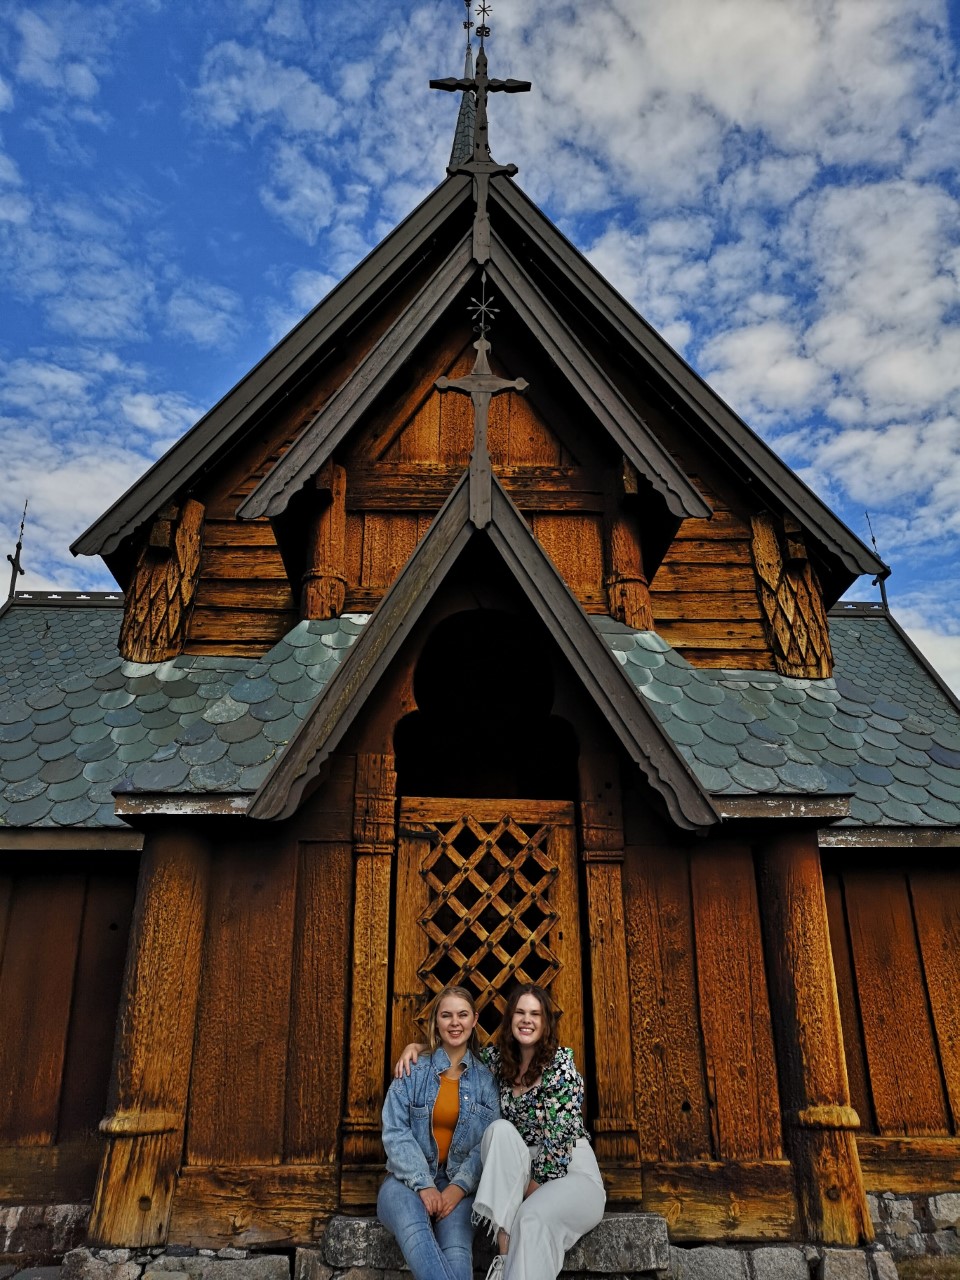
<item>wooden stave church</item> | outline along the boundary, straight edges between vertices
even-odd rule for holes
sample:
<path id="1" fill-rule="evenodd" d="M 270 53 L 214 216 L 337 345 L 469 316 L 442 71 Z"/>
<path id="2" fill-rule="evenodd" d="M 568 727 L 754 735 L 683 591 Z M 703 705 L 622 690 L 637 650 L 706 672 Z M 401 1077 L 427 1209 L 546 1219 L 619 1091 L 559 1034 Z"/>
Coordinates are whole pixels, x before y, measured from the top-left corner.
<path id="1" fill-rule="evenodd" d="M 960 842 L 960 707 L 883 608 L 836 605 L 857 576 L 887 570 L 565 241 L 485 147 L 485 58 L 463 103 L 449 176 L 364 262 L 75 544 L 77 553 L 103 555 L 125 597 L 14 597 L 1 612 L 0 755 L 0 1204 L 91 1202 L 89 1238 L 96 1243 L 285 1246 L 313 1241 L 331 1213 L 369 1210 L 382 1164 L 378 1115 L 389 1062 L 410 1033 L 423 991 L 467 970 L 491 1024 L 515 976 L 550 982 L 588 1084 L 588 1119 L 613 1204 L 664 1213 L 674 1240 L 868 1240 L 865 1191 L 934 1192 L 960 1188 L 960 1032 L 950 996 L 959 979 L 960 879 L 948 855 Z M 496 294 L 496 325 L 477 342 L 468 307 Z"/>

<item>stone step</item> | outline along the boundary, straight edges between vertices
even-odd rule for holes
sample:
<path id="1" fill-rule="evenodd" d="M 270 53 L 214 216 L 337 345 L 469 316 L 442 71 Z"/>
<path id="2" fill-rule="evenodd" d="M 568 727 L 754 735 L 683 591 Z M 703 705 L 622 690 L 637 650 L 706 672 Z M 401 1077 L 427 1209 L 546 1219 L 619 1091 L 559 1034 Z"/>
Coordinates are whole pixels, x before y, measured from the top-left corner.
<path id="1" fill-rule="evenodd" d="M 610 1213 L 569 1251 L 563 1271 L 582 1274 L 621 1275 L 667 1271 L 671 1262 L 666 1220 L 659 1215 L 644 1213 Z M 335 1270 L 350 1269 L 396 1271 L 403 1267 L 403 1259 L 395 1240 L 375 1218 L 337 1215 L 330 1220 L 318 1250 L 298 1250 L 298 1270 L 295 1280 L 323 1280 L 319 1272 L 309 1273 L 307 1253 L 316 1253 L 315 1261 Z M 478 1231 L 475 1243 L 475 1262 L 484 1272 L 493 1254 L 492 1244 Z"/>

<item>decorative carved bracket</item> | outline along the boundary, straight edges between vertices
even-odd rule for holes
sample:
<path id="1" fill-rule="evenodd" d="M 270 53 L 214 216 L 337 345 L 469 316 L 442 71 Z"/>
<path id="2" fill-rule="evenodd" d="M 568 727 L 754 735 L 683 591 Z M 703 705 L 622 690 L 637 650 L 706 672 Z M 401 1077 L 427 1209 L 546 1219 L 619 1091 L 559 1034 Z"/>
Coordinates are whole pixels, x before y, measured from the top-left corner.
<path id="1" fill-rule="evenodd" d="M 132 584 L 127 593 L 118 647 L 123 657 L 133 661 L 156 662 L 175 657 L 182 651 L 200 572 L 204 506 L 194 499 L 188 499 L 181 508 L 171 503 L 159 511 L 140 554 Z"/>
<path id="2" fill-rule="evenodd" d="M 765 512 L 750 518 L 753 531 L 752 549 L 757 578 L 758 593 L 777 670 L 788 677 L 825 678 L 832 674 L 833 662 L 826 612 L 819 580 L 808 556 L 801 527 L 794 520 Z"/>

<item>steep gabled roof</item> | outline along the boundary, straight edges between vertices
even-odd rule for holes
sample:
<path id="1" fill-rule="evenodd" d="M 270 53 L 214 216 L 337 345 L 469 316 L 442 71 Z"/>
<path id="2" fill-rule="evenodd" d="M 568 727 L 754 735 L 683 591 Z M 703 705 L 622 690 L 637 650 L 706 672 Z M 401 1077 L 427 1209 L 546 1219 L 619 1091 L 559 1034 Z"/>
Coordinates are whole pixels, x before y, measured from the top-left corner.
<path id="1" fill-rule="evenodd" d="M 287 386 L 295 382 L 342 330 L 353 328 L 372 299 L 381 294 L 392 278 L 400 276 L 436 233 L 470 201 L 471 181 L 460 173 L 446 179 L 307 316 L 206 415 L 70 546 L 74 555 L 109 555 L 135 530 L 251 429 Z"/>
<path id="2" fill-rule="evenodd" d="M 464 474 L 423 539 L 383 599 L 372 618 L 252 802 L 248 813 L 257 818 L 284 818 L 295 812 L 305 789 L 341 741 L 471 537 L 487 537 L 515 581 L 543 621 L 573 671 L 629 755 L 661 797 L 673 821 L 683 829 L 700 830 L 719 820 L 706 792 L 643 699 L 637 698 L 615 657 L 605 645 L 499 482 L 493 478 L 490 521 L 481 533 L 470 524 L 468 472 Z"/>
<path id="3" fill-rule="evenodd" d="M 496 230 L 498 212 L 523 235 L 525 242 L 541 252 L 560 291 L 575 296 L 590 312 L 604 316 L 677 401 L 687 408 L 704 430 L 705 436 L 758 480 L 804 527 L 809 528 L 855 577 L 864 573 L 885 574 L 889 567 L 859 539 L 671 347 L 561 233 L 534 202 L 513 182 L 500 174 L 490 178 L 491 216 Z"/>
<path id="4" fill-rule="evenodd" d="M 316 474 L 414 351 L 417 345 L 451 302 L 460 286 L 477 270 L 472 264 L 469 238 L 464 239 L 359 365 L 351 377 L 304 428 L 299 437 L 240 506 L 237 513 L 242 519 L 281 515 L 295 494 Z M 495 240 L 486 270 L 523 323 L 600 426 L 663 499 L 669 511 L 678 518 L 710 516 L 710 509 L 694 485 L 594 360 L 577 344 L 505 247 Z"/>

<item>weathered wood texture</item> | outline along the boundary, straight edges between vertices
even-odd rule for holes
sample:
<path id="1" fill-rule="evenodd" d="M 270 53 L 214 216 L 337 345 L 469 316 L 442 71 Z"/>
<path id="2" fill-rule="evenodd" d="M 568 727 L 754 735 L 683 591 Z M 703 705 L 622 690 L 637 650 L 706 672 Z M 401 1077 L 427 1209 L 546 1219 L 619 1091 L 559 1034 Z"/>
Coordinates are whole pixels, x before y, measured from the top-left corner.
<path id="1" fill-rule="evenodd" d="M 170 1243 L 204 1248 L 289 1248 L 317 1243 L 332 1212 L 337 1208 L 338 1172 L 328 1164 L 301 1164 L 284 1166 L 257 1165 L 211 1168 L 186 1168 L 181 1175 L 170 1225 Z"/>
<path id="2" fill-rule="evenodd" d="M 854 854 L 836 855 L 830 860 L 828 882 L 832 946 L 835 955 L 848 1070 L 867 1100 L 861 1122 L 879 1138 L 916 1140 L 960 1137 L 960 1030 L 956 994 L 960 987 L 960 877 L 954 867 L 913 857 L 909 865 L 890 854 L 880 866 L 867 866 Z M 882 1147 L 892 1168 L 898 1148 L 891 1143 Z M 932 1187 L 933 1172 L 913 1188 Z M 904 1185 L 912 1175 L 904 1171 L 899 1181 Z"/>
<path id="3" fill-rule="evenodd" d="M 186 826 L 152 834 L 145 844 L 122 994 L 116 1056 L 106 1119 L 100 1125 L 107 1139 L 93 1200 L 89 1232 L 93 1241 L 128 1245 L 159 1244 L 165 1240 L 175 1182 L 181 1160 L 196 1017 L 207 894 L 207 852 L 205 843 Z"/>
<path id="4" fill-rule="evenodd" d="M 795 521 L 765 512 L 752 517 L 752 550 L 758 581 L 758 591 L 777 670 L 786 675 L 798 677 L 823 678 L 832 675 L 833 662 L 826 611 L 819 581 L 807 554 L 802 531 Z"/>
<path id="5" fill-rule="evenodd" d="M 651 606 L 657 632 L 693 664 L 704 667 L 733 667 L 764 670 L 775 669 L 757 593 L 757 583 L 751 549 L 752 535 L 749 523 L 729 509 L 722 497 L 692 476 L 714 512 L 711 519 L 686 519 L 650 583 Z"/>
<path id="6" fill-rule="evenodd" d="M 189 498 L 183 505 L 163 508 L 154 522 L 140 553 L 135 573 L 126 594 L 119 643 L 120 652 L 127 659 L 142 662 L 162 661 L 180 654 L 188 629 L 201 567 L 204 515 L 204 505 Z"/>
<path id="7" fill-rule="evenodd" d="M 644 1165 L 642 1175 L 642 1203 L 644 1211 L 663 1214 L 667 1221 L 672 1242 L 691 1243 L 722 1240 L 787 1240 L 799 1238 L 800 1230 L 796 1210 L 791 1166 L 788 1161 L 763 1161 L 729 1160 L 688 1163 L 655 1163 Z"/>
<path id="8" fill-rule="evenodd" d="M 887 1138 L 860 1136 L 857 1140 L 865 1186 L 870 1190 L 909 1194 L 960 1189 L 960 1141 L 956 1138 Z"/>
<path id="9" fill-rule="evenodd" d="M 68 863 L 53 854 L 11 864 L 0 878 L 0 1152 L 0 1200 L 41 1201 L 90 1197 L 100 1145 L 90 1136 L 102 1116 L 106 1100 L 119 993 L 136 877 L 135 859 L 126 870 L 109 860 L 73 859 Z"/>
<path id="10" fill-rule="evenodd" d="M 339 615 L 343 608 L 346 588 L 345 565 L 346 499 L 346 473 L 343 467 L 328 462 L 316 480 L 320 506 L 314 517 L 302 589 L 301 615 L 306 618 L 326 619 Z"/>
<path id="11" fill-rule="evenodd" d="M 778 837 L 763 848 L 759 860 L 761 907 L 785 1120 L 785 1143 L 794 1168 L 804 1238 L 838 1244 L 855 1245 L 873 1238 L 853 1132 L 860 1119 L 851 1107 L 818 844 L 812 829 Z"/>
<path id="12" fill-rule="evenodd" d="M 586 918 L 589 923 L 588 947 L 593 1019 L 592 1069 L 597 1083 L 597 1111 L 592 1123 L 598 1159 L 636 1163 L 639 1153 L 634 1105 L 635 1091 L 632 1059 L 623 1052 L 622 1011 L 630 1005 L 622 871 L 624 839 L 619 757 L 591 749 L 590 743 L 579 759 L 581 857 L 585 860 Z"/>
<path id="13" fill-rule="evenodd" d="M 383 1156 L 380 1138 L 380 1116 L 386 1072 L 389 1000 L 388 983 L 392 873 L 396 850 L 395 820 L 396 776 L 392 754 L 364 752 L 357 755 L 353 839 L 354 863 L 354 896 L 351 1000 L 354 1011 L 362 1010 L 362 1016 L 353 1017 L 348 1028 L 346 1103 L 343 1119 L 343 1169 L 342 1192 L 345 1204 L 358 1194 L 355 1181 L 373 1166 L 382 1166 Z"/>
<path id="14" fill-rule="evenodd" d="M 638 843 L 629 826 L 624 879 L 637 1121 L 643 1161 L 672 1163 L 782 1160 L 779 1096 L 752 858 L 749 849 L 726 843 L 695 851 Z"/>

